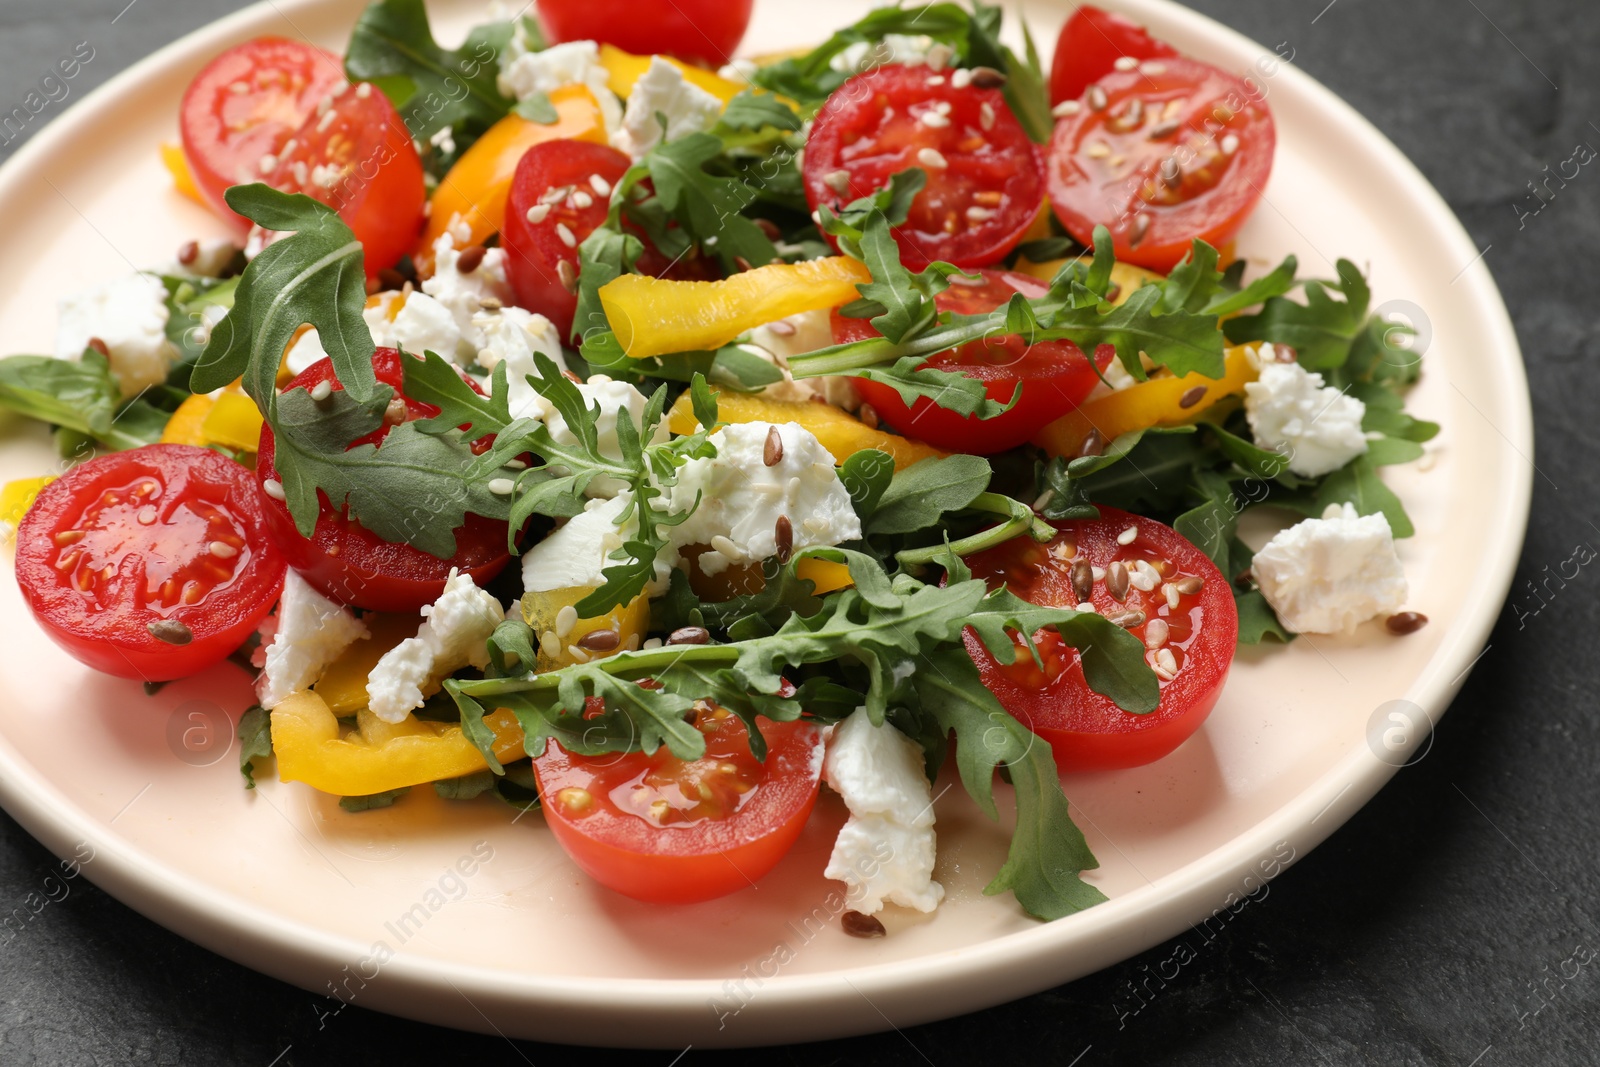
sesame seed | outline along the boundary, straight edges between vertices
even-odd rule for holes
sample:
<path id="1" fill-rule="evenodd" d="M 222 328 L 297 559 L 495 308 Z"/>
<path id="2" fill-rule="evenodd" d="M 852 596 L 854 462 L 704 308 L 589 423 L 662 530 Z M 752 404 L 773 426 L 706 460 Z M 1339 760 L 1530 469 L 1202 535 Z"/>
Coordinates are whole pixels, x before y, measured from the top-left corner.
<path id="1" fill-rule="evenodd" d="M 992 104 L 985 100 L 980 106 L 979 115 L 980 121 L 980 125 L 983 130 L 988 131 L 992 129 L 996 119 L 996 114 Z"/>
<path id="2" fill-rule="evenodd" d="M 322 114 L 319 120 L 316 128 L 318 132 L 325 132 L 332 123 L 337 118 L 337 113 L 330 110 Z"/>
<path id="3" fill-rule="evenodd" d="M 310 395 L 313 401 L 320 403 L 325 401 L 330 397 L 333 390 L 331 381 L 325 380 L 316 384 L 310 391 Z"/>
<path id="4" fill-rule="evenodd" d="M 571 633 L 578 620 L 578 613 L 573 605 L 565 605 L 557 611 L 554 630 L 557 639 L 563 640 Z"/>
<path id="5" fill-rule="evenodd" d="M 612 187 L 609 181 L 599 174 L 592 174 L 589 178 L 589 184 L 595 195 L 604 198 L 609 198 L 612 191 Z"/>
<path id="6" fill-rule="evenodd" d="M 777 336 L 785 337 L 792 336 L 797 332 L 796 326 L 786 320 L 778 320 L 768 324 L 766 328 L 772 333 Z"/>
<path id="7" fill-rule="evenodd" d="M 1179 668 L 1175 656 L 1169 648 L 1162 648 L 1157 652 L 1155 657 L 1158 671 L 1163 671 L 1167 673 L 1169 678 L 1177 676 Z"/>
<path id="8" fill-rule="evenodd" d="M 663 647 L 663 641 L 659 638 L 649 638 L 642 643 L 642 650 L 654 650 Z"/>
<path id="9" fill-rule="evenodd" d="M 1150 223 L 1149 216 L 1141 212 L 1135 218 L 1129 229 L 1129 247 L 1136 247 L 1142 242 L 1148 231 Z"/>
<path id="10" fill-rule="evenodd" d="M 1103 158 L 1107 157 L 1112 153 L 1109 145 L 1102 141 L 1095 141 L 1090 144 L 1085 151 L 1092 158 Z"/>
<path id="11" fill-rule="evenodd" d="M 155 523 L 158 517 L 158 510 L 152 505 L 146 505 L 140 508 L 136 516 L 138 522 L 142 525 L 151 525 Z"/>
<path id="12" fill-rule="evenodd" d="M 1108 620 L 1117 625 L 1126 629 L 1130 629 L 1146 624 L 1146 612 L 1135 610 L 1121 612 L 1107 616 Z"/>
<path id="13" fill-rule="evenodd" d="M 520 470 L 526 469 L 528 463 L 522 459 L 514 458 L 505 461 L 504 466 L 509 469 Z"/>
<path id="14" fill-rule="evenodd" d="M 841 169 L 830 172 L 824 176 L 823 182 L 835 192 L 841 195 L 847 195 L 850 190 L 850 175 L 848 171 Z"/>
<path id="15" fill-rule="evenodd" d="M 1077 114 L 1082 110 L 1082 104 L 1077 100 L 1064 100 L 1052 108 L 1051 114 L 1057 118 L 1062 118 Z"/>
<path id="16" fill-rule="evenodd" d="M 557 222 L 555 229 L 558 237 L 564 245 L 570 248 L 576 247 L 577 243 L 576 237 L 570 228 L 565 223 Z"/>
<path id="17" fill-rule="evenodd" d="M 561 643 L 553 631 L 544 631 L 539 638 L 540 651 L 551 660 L 559 657 L 561 650 Z"/>
<path id="18" fill-rule="evenodd" d="M 1152 650 L 1161 648 L 1167 642 L 1169 634 L 1169 625 L 1165 620 L 1158 618 L 1149 621 L 1145 628 L 1144 641 L 1146 648 Z"/>
<path id="19" fill-rule="evenodd" d="M 1075 609 L 1080 612 L 1093 613 L 1099 614 L 1092 602 L 1085 601 L 1079 603 Z"/>
<path id="20" fill-rule="evenodd" d="M 920 123 L 930 128 L 945 128 L 951 125 L 950 120 L 946 115 L 934 110 L 923 111 L 918 117 Z"/>
<path id="21" fill-rule="evenodd" d="M 1137 539 L 1138 533 L 1138 529 L 1136 525 L 1128 527 L 1119 533 L 1117 540 L 1118 544 L 1125 546 L 1131 544 Z"/>
<path id="22" fill-rule="evenodd" d="M 1113 65 L 1115 70 L 1120 71 L 1130 71 L 1138 67 L 1139 61 L 1136 57 L 1128 56 L 1120 56 L 1115 60 Z"/>
<path id="23" fill-rule="evenodd" d="M 268 174 L 275 170 L 278 162 L 277 157 L 269 153 L 262 156 L 258 163 L 258 168 L 262 174 Z"/>
<path id="24" fill-rule="evenodd" d="M 1108 105 L 1108 98 L 1104 89 L 1098 85 L 1091 85 L 1086 92 L 1085 100 L 1091 110 L 1096 111 L 1101 111 Z"/>
<path id="25" fill-rule="evenodd" d="M 926 85 L 929 87 L 943 86 L 946 82 L 946 78 L 941 75 L 935 75 L 926 79 Z"/>
<path id="26" fill-rule="evenodd" d="M 995 217 L 998 212 L 993 209 L 986 208 L 976 205 L 968 207 L 965 212 L 966 216 L 970 221 L 981 222 Z"/>
<path id="27" fill-rule="evenodd" d="M 1161 574 L 1143 559 L 1135 562 L 1130 571 L 1130 584 L 1141 591 L 1148 592 L 1155 589 L 1161 582 Z"/>
<path id="28" fill-rule="evenodd" d="M 733 542 L 727 537 L 723 535 L 714 535 L 710 540 L 710 545 L 713 550 L 731 559 L 741 558 L 743 554 L 738 545 Z"/>
<path id="29" fill-rule="evenodd" d="M 504 496 L 509 496 L 514 492 L 515 484 L 512 479 L 503 477 L 490 480 L 487 486 L 488 490 L 495 495 Z"/>
<path id="30" fill-rule="evenodd" d="M 822 224 L 822 218 L 820 210 L 814 210 L 811 214 L 811 218 L 814 223 L 815 224 L 820 227 Z"/>
<path id="31" fill-rule="evenodd" d="M 247 82 L 241 80 L 230 84 L 229 89 L 232 93 L 240 95 L 248 93 L 251 89 L 251 85 Z"/>
<path id="32" fill-rule="evenodd" d="M 1221 152 L 1226 156 L 1230 156 L 1236 152 L 1239 146 L 1239 140 L 1237 136 L 1230 133 L 1224 137 L 1220 143 Z"/>
<path id="33" fill-rule="evenodd" d="M 590 657 L 585 651 L 575 644 L 569 644 L 566 649 L 569 658 L 578 663 L 584 663 L 588 662 Z"/>
<path id="34" fill-rule="evenodd" d="M 237 556 L 238 550 L 233 546 L 221 541 L 211 541 L 208 548 L 210 554 L 220 559 L 228 559 Z"/>
<path id="35" fill-rule="evenodd" d="M 591 194 L 582 190 L 576 190 L 571 194 L 570 201 L 571 205 L 576 209 L 581 210 L 586 209 L 592 206 L 594 201 Z"/>
<path id="36" fill-rule="evenodd" d="M 297 140 L 291 137 L 282 147 L 279 153 L 280 157 L 286 157 L 293 154 L 294 150 L 297 146 Z"/>
<path id="37" fill-rule="evenodd" d="M 356 88 L 356 96 L 360 99 L 366 99 L 371 96 L 372 87 L 370 83 L 362 82 Z"/>
<path id="38" fill-rule="evenodd" d="M 925 166 L 935 169 L 944 169 L 948 167 L 948 163 L 944 156 L 936 149 L 929 147 L 924 147 L 917 152 L 917 160 Z"/>
<path id="39" fill-rule="evenodd" d="M 949 116 L 953 110 L 953 106 L 950 101 L 940 100 L 936 100 L 931 105 L 932 109 L 943 115 Z"/>
<path id="40" fill-rule="evenodd" d="M 1139 64 L 1139 69 L 1141 73 L 1152 77 L 1164 74 L 1168 70 L 1167 65 L 1161 62 L 1150 60 Z"/>
<path id="41" fill-rule="evenodd" d="M 553 204 L 558 203 L 566 198 L 571 192 L 573 187 L 569 185 L 567 186 L 555 187 L 548 189 L 540 196 L 540 203 Z"/>
<path id="42" fill-rule="evenodd" d="M 1176 120 L 1164 120 L 1151 127 L 1146 137 L 1150 140 L 1159 140 L 1168 137 L 1177 132 L 1181 124 Z"/>
<path id="43" fill-rule="evenodd" d="M 282 501 L 286 499 L 286 495 L 281 482 L 274 479 L 268 479 L 263 484 L 263 489 L 268 496 L 276 500 Z"/>
<path id="44" fill-rule="evenodd" d="M 958 68 L 950 75 L 950 83 L 953 88 L 959 89 L 963 89 L 969 86 L 972 80 L 972 73 L 970 69 L 964 68 Z"/>
<path id="45" fill-rule="evenodd" d="M 1181 598 L 1181 594 L 1176 585 L 1172 583 L 1166 583 L 1161 587 L 1169 609 L 1176 611 L 1179 607 Z"/>

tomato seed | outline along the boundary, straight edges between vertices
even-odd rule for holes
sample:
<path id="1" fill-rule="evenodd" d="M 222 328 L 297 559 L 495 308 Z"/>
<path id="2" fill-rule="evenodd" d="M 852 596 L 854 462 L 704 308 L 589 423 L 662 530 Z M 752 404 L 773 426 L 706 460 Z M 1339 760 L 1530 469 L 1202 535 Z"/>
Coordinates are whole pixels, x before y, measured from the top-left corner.
<path id="1" fill-rule="evenodd" d="M 568 814 L 578 814 L 589 809 L 593 803 L 593 796 L 588 790 L 578 787 L 565 787 L 558 791 L 555 798 L 558 805 L 564 809 Z"/>

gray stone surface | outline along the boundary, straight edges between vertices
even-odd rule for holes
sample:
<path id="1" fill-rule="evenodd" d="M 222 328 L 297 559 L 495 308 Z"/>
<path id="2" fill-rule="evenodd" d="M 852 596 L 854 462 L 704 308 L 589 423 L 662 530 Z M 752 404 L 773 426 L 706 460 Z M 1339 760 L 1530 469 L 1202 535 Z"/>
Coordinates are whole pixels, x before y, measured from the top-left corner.
<path id="1" fill-rule="evenodd" d="M 1600 12 L 1586 0 L 1262 0 L 1201 0 L 1196 6 L 1266 44 L 1292 43 L 1299 64 L 1371 118 L 1424 170 L 1467 224 L 1503 290 L 1528 360 L 1539 432 L 1534 514 L 1511 605 L 1430 751 L 1320 848 L 1292 868 L 1134 1015 L 1130 992 L 1176 950 L 1177 941 L 1081 981 L 989 1012 L 866 1038 L 772 1050 L 777 1062 L 1156 1064 L 1585 1064 L 1600 1060 L 1600 973 L 1567 961 L 1600 951 L 1596 739 L 1596 575 L 1588 568 L 1542 605 L 1522 585 L 1600 537 L 1595 502 L 1600 476 L 1595 364 L 1600 351 L 1594 256 L 1600 245 L 1600 174 L 1587 169 L 1521 229 L 1513 204 L 1545 167 L 1568 157 L 1578 140 L 1600 145 Z M 0 949 L 0 1064 L 301 1064 L 345 1062 L 550 1063 L 594 1054 L 456 1033 L 351 1008 L 319 1028 L 317 998 L 225 961 L 168 933 L 80 880 Z M 90 40 L 97 54 L 73 86 L 77 95 L 162 44 L 241 4 L 220 0 L 71 0 L 5 0 L 0 5 L 0 103 L 8 110 L 74 42 Z M 0 815 L 0 902 L 17 902 L 42 886 L 56 861 L 8 818 Z M 746 1056 L 692 1051 L 680 1062 L 742 1061 Z M 672 1052 L 628 1055 L 631 1063 L 670 1063 Z"/>

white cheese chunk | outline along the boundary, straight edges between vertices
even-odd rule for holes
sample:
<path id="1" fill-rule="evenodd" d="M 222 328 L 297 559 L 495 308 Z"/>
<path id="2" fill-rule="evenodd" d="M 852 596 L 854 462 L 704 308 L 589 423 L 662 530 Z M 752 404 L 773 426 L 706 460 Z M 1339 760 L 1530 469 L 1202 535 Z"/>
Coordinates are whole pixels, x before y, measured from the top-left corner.
<path id="1" fill-rule="evenodd" d="M 1286 628 L 1297 633 L 1348 633 L 1365 620 L 1397 610 L 1406 601 L 1408 586 L 1387 519 L 1381 514 L 1360 516 L 1351 504 L 1331 505 L 1320 519 L 1307 519 L 1275 535 L 1254 557 L 1250 568 L 1263 594 Z"/>
<path id="2" fill-rule="evenodd" d="M 638 428 L 648 400 L 635 386 L 596 374 L 577 387 L 587 408 L 600 410 L 595 422 L 599 452 L 608 458 L 622 459 L 622 451 L 617 432 L 618 419 L 624 411 L 628 420 Z M 577 444 L 577 439 L 559 412 L 549 411 L 546 423 L 554 440 L 561 444 Z M 601 476 L 590 482 L 586 492 L 592 497 L 610 497 L 625 489 L 626 483 L 608 476 Z M 664 420 L 657 425 L 646 445 L 663 443 L 670 435 Z"/>
<path id="3" fill-rule="evenodd" d="M 638 160 L 663 141 L 663 135 L 658 113 L 666 119 L 665 140 L 672 141 L 691 133 L 707 130 L 716 124 L 723 107 L 721 100 L 686 80 L 679 69 L 658 55 L 652 57 L 650 67 L 635 82 L 630 92 L 621 127 L 611 138 L 613 146 Z"/>
<path id="4" fill-rule="evenodd" d="M 861 537 L 861 527 L 848 492 L 837 476 L 833 458 L 812 433 L 793 422 L 775 426 L 783 445 L 781 458 L 772 467 L 765 464 L 766 441 L 774 423 L 754 422 L 726 426 L 709 436 L 718 453 L 715 457 L 690 459 L 680 470 L 669 499 L 672 511 L 695 510 L 686 521 L 667 530 L 675 545 L 708 545 L 713 549 L 699 556 L 698 565 L 705 574 L 718 574 L 730 565 L 763 560 L 777 553 L 776 528 L 779 517 L 786 517 L 791 525 L 793 550 L 822 545 L 832 546 Z"/>
<path id="5" fill-rule="evenodd" d="M 830 67 L 837 71 L 852 74 L 886 64 L 893 63 L 915 66 L 924 63 L 933 45 L 932 39 L 925 35 L 906 35 L 890 33 L 876 43 L 856 42 L 846 47 L 830 61 Z"/>
<path id="6" fill-rule="evenodd" d="M 317 591 L 295 570 L 288 569 L 276 614 L 275 634 L 265 650 L 264 670 L 257 682 L 258 700 L 270 710 L 294 693 L 307 689 L 318 680 L 324 670 L 357 640 L 369 636 L 369 631 L 350 611 Z"/>
<path id="7" fill-rule="evenodd" d="M 107 349 L 111 373 L 124 397 L 131 397 L 165 380 L 178 353 L 165 334 L 169 314 L 166 290 L 158 276 L 136 273 L 114 280 L 62 300 L 59 305 L 59 318 L 55 356 L 65 360 L 79 360 L 92 338 L 103 342 Z"/>
<path id="8" fill-rule="evenodd" d="M 808 401 L 817 396 L 835 406 L 851 411 L 860 408 L 861 400 L 851 378 L 841 375 L 820 377 L 795 381 L 789 373 L 788 362 L 792 357 L 830 346 L 834 343 L 830 312 L 824 309 L 801 312 L 751 330 L 746 348 L 775 365 L 784 374 L 784 380 L 764 388 L 761 395 L 777 401 Z"/>
<path id="9" fill-rule="evenodd" d="M 838 836 L 824 875 L 847 883 L 852 909 L 872 915 L 889 902 L 929 913 L 943 900 L 944 888 L 932 879 L 936 847 L 935 822 L 930 785 L 925 774 L 923 752 L 917 744 L 889 724 L 875 727 L 862 707 L 837 726 L 828 745 L 824 764 L 827 783 L 843 798 L 851 815 Z"/>
<path id="10" fill-rule="evenodd" d="M 1364 403 L 1334 387 L 1325 386 L 1323 377 L 1292 362 L 1278 362 L 1263 352 L 1258 381 L 1245 384 L 1245 412 L 1255 440 L 1261 447 L 1285 454 L 1290 471 L 1306 477 L 1318 477 L 1338 469 L 1368 449 L 1361 423 L 1365 413 Z"/>
<path id="11" fill-rule="evenodd" d="M 392 328 L 397 347 L 406 352 L 418 355 L 431 351 L 450 361 L 461 363 L 462 333 L 450 309 L 430 295 L 413 291 L 407 297 L 394 320 Z"/>
<path id="12" fill-rule="evenodd" d="M 542 541 L 523 553 L 522 560 L 524 590 L 531 592 L 598 587 L 605 582 L 603 570 L 622 562 L 609 556 L 637 533 L 637 522 L 632 516 L 620 527 L 616 521 L 633 503 L 632 494 L 625 490 L 611 498 L 590 500 L 582 513 L 568 520 Z M 665 592 L 678 557 L 670 548 L 658 556 L 655 565 L 655 578 L 645 591 L 653 596 Z"/>
<path id="13" fill-rule="evenodd" d="M 460 256 L 455 235 L 446 231 L 434 243 L 435 273 L 421 283 L 421 290 L 450 312 L 459 333 L 460 341 L 456 352 L 439 352 L 445 357 L 464 364 L 487 344 L 485 330 L 477 321 L 487 312 L 492 312 L 512 303 L 514 296 L 506 276 L 506 251 L 501 248 L 486 249 L 478 266 L 469 273 L 461 273 L 457 267 Z"/>
<path id="14" fill-rule="evenodd" d="M 502 94 L 522 101 L 538 93 L 547 93 L 564 85 L 577 84 L 586 86 L 596 96 L 608 133 L 614 134 L 622 123 L 622 110 L 617 98 L 610 88 L 609 73 L 599 60 L 598 45 L 589 39 L 554 45 L 541 51 L 529 52 L 522 47 L 507 49 L 497 80 L 497 86 Z"/>
<path id="15" fill-rule="evenodd" d="M 453 571 L 439 599 L 421 611 L 425 618 L 416 636 L 403 641 L 384 655 L 369 673 L 367 691 L 371 713 L 386 722 L 397 723 L 424 703 L 423 688 L 469 665 L 482 668 L 488 664 L 487 642 L 494 629 L 505 619 L 504 609 L 495 597 L 476 587 L 470 574 Z"/>
<path id="16" fill-rule="evenodd" d="M 517 307 L 509 306 L 495 311 L 481 311 L 473 319 L 473 327 L 482 333 L 483 344 L 475 355 L 478 365 L 490 373 L 503 362 L 506 368 L 510 414 L 514 418 L 543 419 L 554 409 L 528 382 L 528 376 L 536 372 L 534 353 L 542 353 L 551 358 L 559 370 L 567 370 L 555 326 L 546 318 Z"/>

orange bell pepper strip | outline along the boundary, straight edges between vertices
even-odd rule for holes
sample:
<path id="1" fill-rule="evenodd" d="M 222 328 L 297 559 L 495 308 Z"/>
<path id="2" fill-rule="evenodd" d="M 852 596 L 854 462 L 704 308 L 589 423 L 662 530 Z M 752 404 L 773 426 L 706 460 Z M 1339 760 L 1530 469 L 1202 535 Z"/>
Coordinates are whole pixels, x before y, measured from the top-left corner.
<path id="1" fill-rule="evenodd" d="M 290 696 L 271 711 L 271 734 L 281 781 L 302 781 L 320 791 L 340 796 L 365 796 L 473 773 L 488 767 L 481 753 L 464 734 L 459 724 L 424 721 L 408 715 L 400 724 L 387 724 L 364 710 L 358 714 L 359 730 L 341 739 L 338 720 L 323 698 L 308 689 Z M 484 716 L 484 723 L 495 733 L 495 755 L 503 762 L 523 756 L 522 732 L 512 712 L 498 709 Z"/>
<path id="2" fill-rule="evenodd" d="M 559 120 L 546 126 L 512 113 L 494 124 L 455 162 L 433 193 L 427 225 L 414 259 L 424 276 L 432 275 L 434 243 L 458 217 L 472 232 L 466 244 L 479 244 L 502 229 L 512 179 L 523 154 L 534 145 L 560 139 L 574 139 L 603 144 L 609 143 L 600 109 L 592 92 L 585 86 L 573 84 L 559 87 L 548 94 Z"/>
<path id="3" fill-rule="evenodd" d="M 162 162 L 172 177 L 175 191 L 203 206 L 207 206 L 193 178 L 181 145 L 176 143 L 165 142 L 160 145 L 160 154 Z"/>
<path id="4" fill-rule="evenodd" d="M 840 465 L 859 450 L 874 449 L 887 453 L 899 470 L 923 459 L 944 456 L 944 452 L 929 445 L 872 428 L 850 413 L 829 404 L 806 401 L 777 401 L 757 395 L 718 390 L 718 418 L 721 423 L 766 422 L 776 424 L 793 422 L 812 433 Z M 668 413 L 668 427 L 674 434 L 687 435 L 695 432 L 699 424 L 693 413 L 688 395 L 683 394 Z"/>
<path id="5" fill-rule="evenodd" d="M 1042 429 L 1032 442 L 1056 456 L 1077 457 L 1091 431 L 1097 431 L 1106 443 L 1125 433 L 1155 427 L 1169 427 L 1190 424 L 1215 403 L 1242 392 L 1246 384 L 1259 376 L 1246 345 L 1227 349 L 1223 376 L 1217 380 L 1195 373 L 1179 377 L 1171 376 L 1155 377 L 1090 401 Z M 1204 392 L 1186 404 L 1183 400 L 1198 388 Z"/>
<path id="6" fill-rule="evenodd" d="M 629 357 L 644 358 L 680 352 L 717 349 L 752 328 L 801 312 L 838 307 L 859 297 L 857 286 L 871 281 L 870 272 L 860 261 L 843 255 L 788 264 L 780 263 L 753 268 L 719 281 L 676 281 L 624 273 L 598 290 L 609 324 Z"/>

